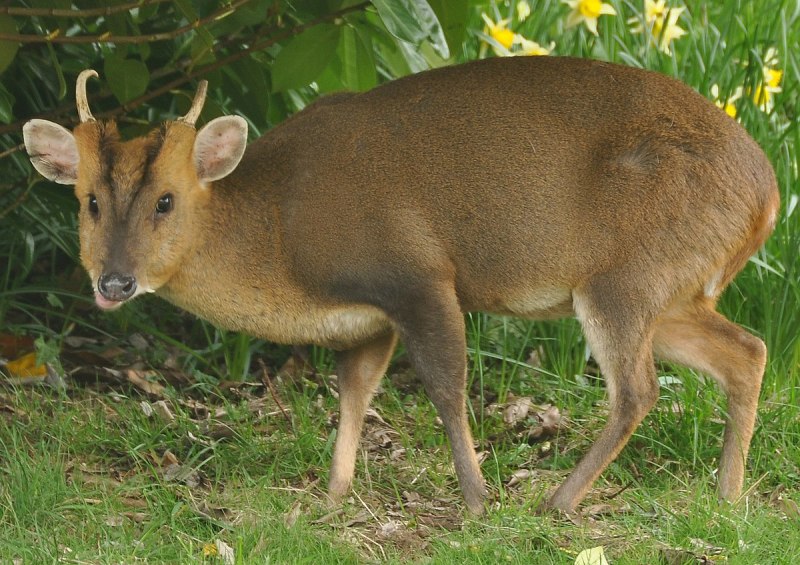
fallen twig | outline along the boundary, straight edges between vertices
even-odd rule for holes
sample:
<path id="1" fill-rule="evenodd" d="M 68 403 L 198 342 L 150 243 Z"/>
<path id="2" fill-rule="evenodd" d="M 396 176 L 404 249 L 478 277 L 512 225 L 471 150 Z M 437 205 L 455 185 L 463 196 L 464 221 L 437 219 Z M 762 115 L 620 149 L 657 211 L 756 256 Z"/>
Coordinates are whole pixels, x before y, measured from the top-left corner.
<path id="1" fill-rule="evenodd" d="M 259 359 L 259 363 L 262 369 L 262 381 L 269 390 L 273 398 L 284 417 L 293 429 L 292 420 L 280 401 L 275 389 L 263 360 Z"/>

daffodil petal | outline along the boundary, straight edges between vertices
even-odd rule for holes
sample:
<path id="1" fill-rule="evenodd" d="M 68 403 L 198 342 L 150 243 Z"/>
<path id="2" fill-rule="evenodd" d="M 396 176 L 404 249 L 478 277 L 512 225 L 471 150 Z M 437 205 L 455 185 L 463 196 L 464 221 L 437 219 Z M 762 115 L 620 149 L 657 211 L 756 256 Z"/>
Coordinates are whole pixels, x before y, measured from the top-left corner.
<path id="1" fill-rule="evenodd" d="M 577 11 L 572 11 L 568 16 L 566 22 L 566 28 L 570 28 L 580 24 L 585 18 Z"/>
<path id="2" fill-rule="evenodd" d="M 603 15 L 611 15 L 616 16 L 617 14 L 616 10 L 609 4 L 604 4 L 606 3 L 602 4 L 601 5 L 600 10 L 600 14 Z"/>

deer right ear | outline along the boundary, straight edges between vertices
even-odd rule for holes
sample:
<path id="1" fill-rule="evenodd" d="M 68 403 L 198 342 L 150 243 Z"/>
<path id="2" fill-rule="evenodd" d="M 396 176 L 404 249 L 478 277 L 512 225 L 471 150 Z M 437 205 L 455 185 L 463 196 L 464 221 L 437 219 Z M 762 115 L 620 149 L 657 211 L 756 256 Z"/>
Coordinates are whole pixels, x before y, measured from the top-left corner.
<path id="1" fill-rule="evenodd" d="M 71 185 L 76 183 L 79 158 L 77 146 L 73 135 L 70 131 L 58 124 L 46 120 L 32 119 L 23 126 L 23 137 L 25 146 L 32 164 L 36 170 L 49 180 L 57 183 Z"/>
<path id="2" fill-rule="evenodd" d="M 236 168 L 244 153 L 247 140 L 247 122 L 239 116 L 225 116 L 214 119 L 204 126 L 197 134 L 194 145 L 194 159 L 199 180 L 204 183 L 220 179 L 228 175 Z"/>

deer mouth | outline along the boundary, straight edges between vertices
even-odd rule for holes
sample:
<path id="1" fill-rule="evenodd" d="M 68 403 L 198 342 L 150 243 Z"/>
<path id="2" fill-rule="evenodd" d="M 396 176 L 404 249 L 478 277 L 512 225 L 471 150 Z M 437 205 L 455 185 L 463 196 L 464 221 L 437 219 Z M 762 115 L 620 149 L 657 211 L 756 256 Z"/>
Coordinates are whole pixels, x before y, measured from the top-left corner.
<path id="1" fill-rule="evenodd" d="M 115 310 L 121 306 L 128 299 L 118 300 L 111 300 L 106 298 L 96 291 L 95 294 L 95 303 L 100 309 L 110 311 Z"/>

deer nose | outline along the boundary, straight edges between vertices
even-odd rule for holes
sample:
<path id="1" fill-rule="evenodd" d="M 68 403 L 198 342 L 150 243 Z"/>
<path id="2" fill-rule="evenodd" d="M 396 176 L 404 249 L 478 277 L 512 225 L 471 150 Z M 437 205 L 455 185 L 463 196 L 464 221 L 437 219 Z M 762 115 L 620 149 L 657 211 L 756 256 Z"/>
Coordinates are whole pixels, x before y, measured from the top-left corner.
<path id="1" fill-rule="evenodd" d="M 101 275 L 98 281 L 98 290 L 102 297 L 108 300 L 115 301 L 123 301 L 131 297 L 136 291 L 137 285 L 135 277 L 118 273 L 110 273 Z"/>

